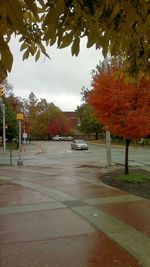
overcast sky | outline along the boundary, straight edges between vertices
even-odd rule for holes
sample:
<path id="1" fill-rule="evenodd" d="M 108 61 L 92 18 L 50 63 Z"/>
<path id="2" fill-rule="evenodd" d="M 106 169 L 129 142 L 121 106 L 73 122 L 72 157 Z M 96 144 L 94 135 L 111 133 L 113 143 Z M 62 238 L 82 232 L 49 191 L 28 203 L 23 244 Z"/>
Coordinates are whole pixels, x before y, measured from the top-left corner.
<path id="1" fill-rule="evenodd" d="M 63 111 L 74 111 L 77 106 L 81 104 L 81 90 L 82 86 L 90 86 L 90 74 L 91 70 L 95 68 L 99 61 L 99 60 L 103 60 L 100 50 L 95 50 L 94 46 L 88 50 L 86 47 L 85 41 L 82 41 L 78 57 L 74 56 L 72 58 L 70 47 L 65 49 L 57 49 L 53 45 L 49 50 L 50 60 L 41 56 L 40 60 L 36 64 L 33 56 L 27 60 L 23 61 L 19 46 L 16 40 L 12 40 L 11 43 L 11 50 L 13 54 L 14 58 L 13 66 L 11 73 L 8 77 L 8 81 L 13 85 L 13 90 L 16 96 L 19 96 L 23 98 L 28 98 L 30 91 L 34 93 L 38 99 L 45 98 L 49 102 L 53 102 L 57 106 Z"/>

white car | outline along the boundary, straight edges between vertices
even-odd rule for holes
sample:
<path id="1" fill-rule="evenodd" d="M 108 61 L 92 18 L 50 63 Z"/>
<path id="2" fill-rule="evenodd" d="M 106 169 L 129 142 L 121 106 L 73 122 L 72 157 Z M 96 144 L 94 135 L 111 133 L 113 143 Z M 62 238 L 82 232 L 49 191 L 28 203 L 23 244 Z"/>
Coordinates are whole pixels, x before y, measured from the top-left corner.
<path id="1" fill-rule="evenodd" d="M 72 136 L 68 136 L 67 139 L 69 141 L 73 141 L 73 137 Z"/>
<path id="2" fill-rule="evenodd" d="M 62 141 L 63 140 L 62 136 L 57 135 L 51 138 L 53 139 L 51 140 L 56 141 Z"/>
<path id="3" fill-rule="evenodd" d="M 88 146 L 86 142 L 83 140 L 74 140 L 71 144 L 71 149 L 80 150 L 88 150 Z"/>

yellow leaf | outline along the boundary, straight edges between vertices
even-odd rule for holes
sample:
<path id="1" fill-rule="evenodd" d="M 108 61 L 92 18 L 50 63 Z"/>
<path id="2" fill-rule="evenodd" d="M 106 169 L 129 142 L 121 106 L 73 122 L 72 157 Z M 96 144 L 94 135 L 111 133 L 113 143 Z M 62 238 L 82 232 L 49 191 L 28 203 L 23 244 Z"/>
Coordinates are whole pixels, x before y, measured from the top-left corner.
<path id="1" fill-rule="evenodd" d="M 13 57 L 8 45 L 3 39 L 4 38 L 0 37 L 0 42 L 2 45 L 0 50 L 1 58 L 2 61 L 7 71 L 8 70 L 10 72 L 12 67 L 13 59 Z"/>
<path id="2" fill-rule="evenodd" d="M 37 7 L 34 1 L 30 0 L 24 0 L 26 4 L 26 5 L 32 12 L 37 19 L 38 19 L 37 8 Z"/>
<path id="3" fill-rule="evenodd" d="M 120 5 L 119 1 L 115 1 L 117 2 L 113 5 L 113 10 L 111 16 L 113 18 L 119 13 L 120 9 Z"/>
<path id="4" fill-rule="evenodd" d="M 62 15 L 64 12 L 65 7 L 64 0 L 59 1 L 61 0 L 59 0 L 54 1 L 57 2 L 55 4 L 56 16 L 59 17 L 61 13 Z"/>

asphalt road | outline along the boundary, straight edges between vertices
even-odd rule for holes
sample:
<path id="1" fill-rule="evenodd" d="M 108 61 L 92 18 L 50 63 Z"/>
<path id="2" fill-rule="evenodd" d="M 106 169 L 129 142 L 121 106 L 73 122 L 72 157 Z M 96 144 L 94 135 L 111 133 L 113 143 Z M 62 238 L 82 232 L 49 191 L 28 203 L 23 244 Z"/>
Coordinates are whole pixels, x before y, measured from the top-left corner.
<path id="1" fill-rule="evenodd" d="M 70 146 L 71 142 L 40 141 L 38 142 L 33 142 L 29 145 L 24 145 L 22 150 L 22 159 L 25 165 L 52 165 L 59 164 L 63 165 L 70 164 L 92 164 L 100 166 L 106 166 L 106 150 L 105 145 L 96 145 L 89 142 L 89 151 L 77 151 L 71 150 Z M 129 152 L 129 165 L 131 166 L 140 167 L 144 166 L 150 169 L 150 147 L 142 147 L 130 147 Z M 111 156 L 113 164 L 124 164 L 125 151 L 124 147 L 117 147 L 111 146 Z M 10 160 L 10 154 L 8 150 L 6 155 L 3 155 L 2 150 L 0 152 L 0 164 L 9 164 Z M 18 157 L 18 152 L 13 152 L 13 164 L 16 164 Z"/>
<path id="2" fill-rule="evenodd" d="M 101 163 L 106 164 L 106 150 L 105 145 L 97 145 L 90 143 L 89 146 L 89 150 L 87 151 L 75 151 L 70 149 L 70 143 L 68 142 L 48 142 L 44 143 L 43 144 L 44 153 L 48 156 L 46 157 L 49 158 L 53 159 L 57 161 L 64 162 L 86 163 L 90 162 L 91 163 Z M 150 166 L 150 148 L 145 148 L 141 147 L 135 148 L 131 147 L 129 153 L 129 162 L 130 164 L 141 165 Z M 112 146 L 111 150 L 112 162 L 115 163 L 124 163 L 125 151 L 124 147 L 114 147 Z"/>

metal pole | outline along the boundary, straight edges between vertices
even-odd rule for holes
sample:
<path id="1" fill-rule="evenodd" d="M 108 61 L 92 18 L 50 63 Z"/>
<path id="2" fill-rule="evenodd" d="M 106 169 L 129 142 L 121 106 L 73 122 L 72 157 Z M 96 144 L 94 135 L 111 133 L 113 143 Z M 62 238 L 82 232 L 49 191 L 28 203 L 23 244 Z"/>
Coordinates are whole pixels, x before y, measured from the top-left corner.
<path id="1" fill-rule="evenodd" d="M 6 132 L 5 125 L 5 104 L 3 104 L 3 101 L 1 97 L 0 98 L 0 103 L 2 112 L 3 120 L 3 152 L 6 153 L 6 133 L 5 130 Z M 0 54 L 0 61 L 1 59 L 1 52 Z"/>
<path id="2" fill-rule="evenodd" d="M 5 103 L 4 105 L 3 100 L 0 96 L 0 105 L 2 113 L 3 123 L 3 152 L 6 153 L 6 131 L 5 116 Z"/>
<path id="3" fill-rule="evenodd" d="M 12 145 L 10 148 L 10 166 L 12 166 Z"/>
<path id="4" fill-rule="evenodd" d="M 2 108 L 3 118 L 3 152 L 6 153 L 6 130 L 5 117 L 5 106 L 6 105 L 2 104 Z"/>
<path id="5" fill-rule="evenodd" d="M 110 132 L 106 130 L 106 166 L 109 167 L 111 166 L 111 139 Z M 107 73 L 108 70 L 108 63 L 107 54 L 106 57 L 104 59 L 104 68 Z"/>
<path id="6" fill-rule="evenodd" d="M 110 132 L 108 131 L 106 131 L 106 157 L 107 161 L 106 164 L 107 162 L 106 166 L 109 167 L 111 166 L 111 141 Z"/>
<path id="7" fill-rule="evenodd" d="M 19 160 L 21 160 L 21 120 L 19 120 Z"/>
<path id="8" fill-rule="evenodd" d="M 17 163 L 18 166 L 22 166 L 23 165 L 23 161 L 21 159 L 21 120 L 18 121 L 19 125 L 19 159 Z"/>

